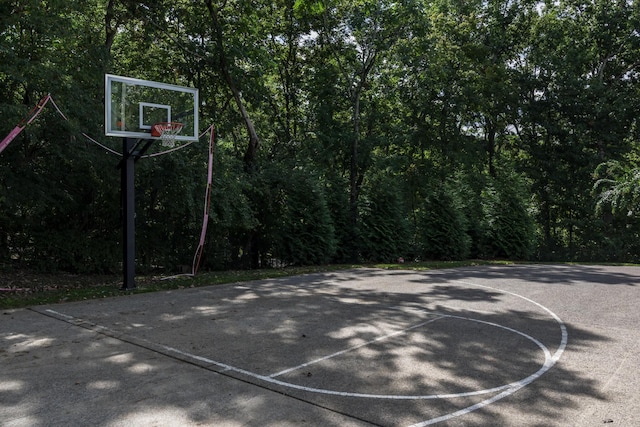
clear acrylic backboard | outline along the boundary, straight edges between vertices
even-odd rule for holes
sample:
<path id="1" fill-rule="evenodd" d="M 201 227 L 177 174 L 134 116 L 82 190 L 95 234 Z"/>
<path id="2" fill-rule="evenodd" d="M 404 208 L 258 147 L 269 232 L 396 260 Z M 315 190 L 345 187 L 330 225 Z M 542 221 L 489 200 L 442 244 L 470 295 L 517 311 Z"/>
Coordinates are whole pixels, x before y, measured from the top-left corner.
<path id="1" fill-rule="evenodd" d="M 161 139 L 152 135 L 151 131 L 154 124 L 165 122 L 173 122 L 182 123 L 182 129 L 175 139 L 179 141 L 192 141 L 197 140 L 199 135 L 198 124 L 198 118 L 199 94 L 199 89 L 157 82 L 106 74 L 105 79 L 105 135 L 109 136 L 148 139 Z"/>

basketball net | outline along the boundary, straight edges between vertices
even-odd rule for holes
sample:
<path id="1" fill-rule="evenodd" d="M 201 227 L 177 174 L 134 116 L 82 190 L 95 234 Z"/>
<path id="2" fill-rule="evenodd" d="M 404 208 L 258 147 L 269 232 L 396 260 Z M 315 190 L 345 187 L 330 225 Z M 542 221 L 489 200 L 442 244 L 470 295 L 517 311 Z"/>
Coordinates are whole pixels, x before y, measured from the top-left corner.
<path id="1" fill-rule="evenodd" d="M 173 122 L 161 122 L 153 125 L 151 129 L 151 135 L 154 137 L 159 137 L 161 140 L 161 144 L 163 147 L 172 148 L 175 146 L 176 137 L 181 131 L 183 127 L 183 123 Z"/>

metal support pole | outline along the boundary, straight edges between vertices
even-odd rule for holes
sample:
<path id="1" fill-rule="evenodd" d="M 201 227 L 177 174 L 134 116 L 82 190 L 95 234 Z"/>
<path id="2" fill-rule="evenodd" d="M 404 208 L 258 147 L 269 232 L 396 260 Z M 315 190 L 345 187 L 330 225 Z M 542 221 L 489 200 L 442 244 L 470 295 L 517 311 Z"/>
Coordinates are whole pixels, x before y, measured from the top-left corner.
<path id="1" fill-rule="evenodd" d="M 123 159 L 121 165 L 121 189 L 124 219 L 123 230 L 123 283 L 122 290 L 133 290 L 136 286 L 134 281 L 135 273 L 135 199 L 134 168 L 135 158 L 133 151 L 136 144 L 136 140 L 129 138 L 123 138 Z"/>

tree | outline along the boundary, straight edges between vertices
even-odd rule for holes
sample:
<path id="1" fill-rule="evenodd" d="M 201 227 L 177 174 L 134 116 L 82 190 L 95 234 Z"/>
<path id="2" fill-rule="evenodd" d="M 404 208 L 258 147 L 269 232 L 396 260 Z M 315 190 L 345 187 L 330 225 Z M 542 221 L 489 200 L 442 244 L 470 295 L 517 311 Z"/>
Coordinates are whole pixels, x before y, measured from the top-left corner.
<path id="1" fill-rule="evenodd" d="M 598 211 L 602 211 L 605 207 L 609 207 L 614 214 L 620 212 L 629 216 L 634 215 L 640 206 L 640 168 L 627 165 L 618 161 L 609 161 L 598 166 L 595 173 L 596 181 L 593 188 L 597 196 L 597 206 Z"/>
<path id="2" fill-rule="evenodd" d="M 0 158 L 0 210 L 3 214 L 2 239 L 7 258 L 42 268 L 59 268 L 71 271 L 103 271 L 112 269 L 117 262 L 117 207 L 111 212 L 108 207 L 118 203 L 117 184 L 112 187 L 110 178 L 101 173 L 109 162 L 103 155 L 79 140 L 80 131 L 93 131 L 100 127 L 101 113 L 100 97 L 94 95 L 102 85 L 105 55 L 102 44 L 94 42 L 101 39 L 102 29 L 94 19 L 97 14 L 97 2 L 72 2 L 53 1 L 44 3 L 4 2 L 3 19 L 0 29 L 0 90 L 2 94 L 0 108 L 5 119 L 0 126 L 3 137 L 46 93 L 51 93 L 59 106 L 67 112 L 68 122 L 50 106 L 18 136 Z M 86 241 L 90 236 L 100 236 L 101 240 Z"/>
<path id="3" fill-rule="evenodd" d="M 346 126 L 336 137 L 342 139 L 343 147 L 336 147 L 336 152 L 343 156 L 349 179 L 349 225 L 348 242 L 357 242 L 359 231 L 358 201 L 366 172 L 370 164 L 368 160 L 373 149 L 373 144 L 362 145 L 374 140 L 376 136 L 369 133 L 372 129 L 363 127 L 363 121 L 376 102 L 376 98 L 384 95 L 373 91 L 375 80 L 380 78 L 380 65 L 385 59 L 396 40 L 402 36 L 403 26 L 399 18 L 402 4 L 374 1 L 348 2 L 337 1 L 324 4 L 313 2 L 297 2 L 297 10 L 315 15 L 316 23 L 311 29 L 317 31 L 315 46 L 318 56 L 329 68 L 323 71 L 319 66 L 315 75 L 319 80 L 327 78 L 333 82 L 328 86 L 333 92 L 330 96 L 340 98 L 337 103 L 344 110 L 330 114 L 332 122 L 340 113 L 341 126 Z M 336 108 L 328 105 L 325 109 L 319 110 L 319 119 L 323 121 L 323 114 Z M 325 96 L 318 96 L 319 105 L 332 102 Z M 318 88 L 323 92 L 327 91 L 327 84 L 321 83 Z M 357 249 L 353 248 L 352 258 L 357 259 Z M 319 128 L 324 127 L 319 122 Z"/>
<path id="4" fill-rule="evenodd" d="M 591 240 L 590 231 L 595 229 L 592 205 L 593 201 L 590 195 L 591 176 L 598 163 L 607 158 L 618 159 L 627 148 L 623 142 L 634 119 L 620 103 L 624 99 L 633 106 L 637 101 L 637 93 L 633 88 L 637 65 L 628 53 L 627 46 L 637 46 L 638 38 L 633 29 L 638 7 L 627 2 L 563 2 L 546 6 L 532 29 L 530 47 L 518 66 L 522 88 L 521 118 L 517 126 L 524 172 L 533 180 L 533 191 L 539 205 L 537 221 L 542 231 L 544 245 L 549 253 L 563 247 L 575 257 L 584 241 Z"/>
<path id="5" fill-rule="evenodd" d="M 471 243 L 467 230 L 467 224 L 466 219 L 460 208 L 460 201 L 456 199 L 456 194 L 448 190 L 443 186 L 432 191 L 425 199 L 418 212 L 416 243 L 417 255 L 422 259 L 456 260 L 465 259 L 469 254 Z"/>
<path id="6" fill-rule="evenodd" d="M 571 0 L 538 2 L 534 0 L 404 0 L 400 2 L 361 0 L 191 1 L 57 0 L 42 2 L 5 1 L 0 6 L 0 111 L 5 135 L 49 91 L 68 116 L 68 123 L 48 108 L 0 157 L 0 236 L 4 258 L 49 268 L 100 270 L 117 269 L 119 246 L 118 175 L 106 173 L 118 160 L 80 143 L 83 130 L 101 140 L 104 72 L 200 88 L 200 123 L 216 125 L 216 171 L 210 233 L 204 261 L 207 268 L 260 267 L 275 259 L 288 263 L 390 259 L 410 251 L 403 236 L 414 236 L 412 257 L 449 258 L 469 256 L 524 257 L 533 252 L 541 259 L 633 259 L 637 220 L 623 213 L 634 199 L 640 66 L 640 3 L 623 0 Z M 191 236 L 198 235 L 205 160 L 203 144 L 194 144 L 189 150 L 138 164 L 139 249 L 146 268 L 187 264 L 192 256 Z M 532 213 L 539 247 L 529 253 Z M 592 189 L 594 170 L 599 177 L 596 192 Z"/>

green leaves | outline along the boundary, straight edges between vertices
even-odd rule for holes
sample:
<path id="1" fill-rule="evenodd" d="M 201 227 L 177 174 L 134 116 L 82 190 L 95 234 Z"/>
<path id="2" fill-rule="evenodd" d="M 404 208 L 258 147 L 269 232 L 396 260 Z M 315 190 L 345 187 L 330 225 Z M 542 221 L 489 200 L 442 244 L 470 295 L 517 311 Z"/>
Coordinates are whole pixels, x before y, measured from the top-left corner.
<path id="1" fill-rule="evenodd" d="M 463 213 L 458 207 L 458 202 L 452 193 L 441 187 L 433 190 L 423 201 L 417 214 L 417 229 L 416 238 L 417 254 L 421 259 L 434 260 L 458 260 L 465 259 L 469 254 L 471 246 L 471 240 L 467 232 L 467 222 Z"/>
<path id="2" fill-rule="evenodd" d="M 593 187 L 594 191 L 597 195 L 597 208 L 600 213 L 608 207 L 614 214 L 620 211 L 624 214 L 631 216 L 637 216 L 636 212 L 640 206 L 640 168 L 630 166 L 618 161 L 610 161 L 605 163 L 600 164 L 596 170 L 595 175 L 597 179 Z"/>
<path id="3" fill-rule="evenodd" d="M 321 15 L 326 9 L 325 2 L 321 0 L 295 0 L 293 8 L 297 18 L 301 18 L 305 16 L 312 16 Z"/>
<path id="4" fill-rule="evenodd" d="M 632 161 L 639 135 L 636 116 L 640 103 L 640 8 L 636 2 L 607 0 L 544 2 L 534 0 L 464 1 L 452 0 L 354 1 L 339 0 L 171 1 L 48 1 L 1 3 L 0 44 L 0 130 L 4 135 L 49 91 L 71 120 L 63 124 L 55 112 L 46 110 L 0 157 L 0 235 L 5 258 L 49 268 L 110 270 L 119 268 L 119 202 L 116 160 L 82 143 L 81 130 L 97 138 L 102 133 L 104 72 L 199 87 L 202 125 L 215 124 L 218 138 L 211 219 L 203 267 L 264 266 L 275 260 L 291 265 L 360 259 L 388 261 L 397 257 L 460 258 L 467 256 L 526 258 L 536 252 L 542 257 L 596 258 L 611 253 L 593 244 L 608 235 L 622 258 L 635 250 L 628 237 L 638 225 L 625 212 L 637 210 L 639 182 Z M 203 143 L 165 158 L 138 163 L 139 260 L 145 267 L 158 266 L 168 269 L 189 262 L 199 233 L 205 172 Z M 530 245 L 534 235 L 539 236 L 537 252 Z"/>

